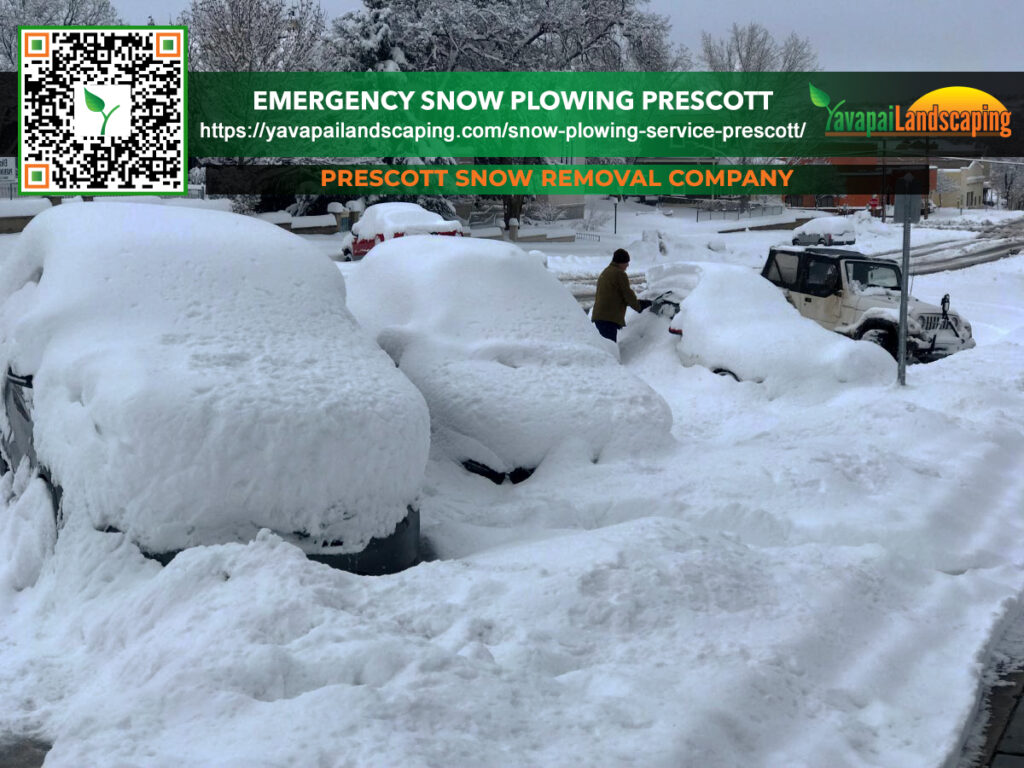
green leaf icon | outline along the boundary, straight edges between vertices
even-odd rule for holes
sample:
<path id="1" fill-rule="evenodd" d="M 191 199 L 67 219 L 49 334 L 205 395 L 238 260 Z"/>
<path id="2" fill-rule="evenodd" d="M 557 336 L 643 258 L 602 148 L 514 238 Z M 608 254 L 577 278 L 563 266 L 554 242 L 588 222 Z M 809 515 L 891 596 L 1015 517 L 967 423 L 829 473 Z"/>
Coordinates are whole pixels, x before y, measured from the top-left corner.
<path id="1" fill-rule="evenodd" d="M 830 105 L 830 98 L 828 94 L 809 83 L 809 90 L 812 103 L 816 106 L 826 108 Z"/>
<path id="2" fill-rule="evenodd" d="M 102 113 L 105 105 L 104 101 L 100 97 L 85 89 L 84 90 L 86 106 L 90 111 Z"/>

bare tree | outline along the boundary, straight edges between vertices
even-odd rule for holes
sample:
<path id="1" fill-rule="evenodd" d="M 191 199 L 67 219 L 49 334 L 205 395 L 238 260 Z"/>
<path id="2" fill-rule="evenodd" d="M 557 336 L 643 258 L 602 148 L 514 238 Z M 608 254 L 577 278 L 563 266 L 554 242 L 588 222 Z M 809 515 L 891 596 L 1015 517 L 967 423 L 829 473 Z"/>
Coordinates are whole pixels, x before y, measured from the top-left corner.
<path id="1" fill-rule="evenodd" d="M 702 32 L 700 62 L 708 71 L 725 72 L 812 71 L 818 68 L 817 56 L 808 38 L 801 38 L 794 31 L 780 44 L 763 25 L 753 22 L 743 26 L 734 23 L 726 38 L 716 38 L 706 32 Z"/>
<path id="2" fill-rule="evenodd" d="M 346 14 L 334 22 L 331 39 L 331 67 L 351 71 L 677 71 L 690 69 L 689 52 L 669 41 L 669 21 L 664 17 L 640 10 L 646 0 L 593 0 L 583 3 L 570 0 L 449 0 L 439 3 L 418 0 L 363 0 L 364 8 Z M 520 217 L 527 195 L 503 195 L 505 223 Z M 536 162 L 539 158 L 508 157 L 502 158 L 477 158 L 477 162 L 518 164 Z"/>
<path id="3" fill-rule="evenodd" d="M 189 26 L 189 67 L 197 71 L 314 71 L 322 69 L 325 15 L 316 0 L 298 0 L 288 3 L 283 0 L 192 0 L 190 8 L 181 18 L 181 22 Z"/>
<path id="4" fill-rule="evenodd" d="M 778 54 L 777 71 L 792 72 L 802 72 L 817 71 L 819 67 L 818 58 L 808 37 L 801 38 L 793 31 L 782 43 L 778 48 Z"/>
<path id="5" fill-rule="evenodd" d="M 121 24 L 120 18 L 110 0 L 0 0 L 0 71 L 12 71 L 17 68 L 19 44 L 17 26 L 67 26 L 82 25 L 95 26 Z"/>

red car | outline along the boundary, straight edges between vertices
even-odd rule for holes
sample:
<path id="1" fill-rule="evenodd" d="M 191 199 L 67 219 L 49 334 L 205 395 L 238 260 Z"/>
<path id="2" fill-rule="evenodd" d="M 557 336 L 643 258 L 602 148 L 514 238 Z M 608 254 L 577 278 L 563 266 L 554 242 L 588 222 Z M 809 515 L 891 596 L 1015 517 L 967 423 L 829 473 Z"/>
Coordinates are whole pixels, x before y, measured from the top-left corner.
<path id="1" fill-rule="evenodd" d="M 455 236 L 462 236 L 462 225 L 457 221 L 451 221 L 414 203 L 391 202 L 375 204 L 367 208 L 351 229 L 351 241 L 343 248 L 346 260 L 360 259 L 376 245 L 385 240 L 415 234 L 429 234 Z"/>

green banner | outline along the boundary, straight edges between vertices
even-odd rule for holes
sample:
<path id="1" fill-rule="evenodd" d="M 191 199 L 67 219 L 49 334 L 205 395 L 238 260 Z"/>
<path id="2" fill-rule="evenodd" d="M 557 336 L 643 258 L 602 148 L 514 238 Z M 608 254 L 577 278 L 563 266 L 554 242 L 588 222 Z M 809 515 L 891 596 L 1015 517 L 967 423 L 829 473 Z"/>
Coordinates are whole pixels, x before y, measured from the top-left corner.
<path id="1" fill-rule="evenodd" d="M 558 158 L 613 157 L 730 158 L 742 162 L 771 157 L 929 156 L 939 154 L 1024 155 L 1024 142 L 1014 127 L 1014 114 L 1024 103 L 1021 77 L 1016 73 L 459 73 L 193 73 L 190 78 L 190 152 L 196 156 L 348 158 L 359 157 L 545 157 Z"/>
<path id="2" fill-rule="evenodd" d="M 763 195 L 828 193 L 835 194 L 875 194 L 909 172 L 927 187 L 927 166 L 881 166 L 876 164 L 841 166 L 827 164 L 717 165 L 679 164 L 545 165 L 540 164 L 448 165 L 235 166 L 207 168 L 208 191 L 213 194 L 232 194 L 244 191 L 268 194 L 287 193 L 350 196 L 377 195 L 497 195 L 520 194 L 568 195 L 579 194 L 675 195 Z"/>

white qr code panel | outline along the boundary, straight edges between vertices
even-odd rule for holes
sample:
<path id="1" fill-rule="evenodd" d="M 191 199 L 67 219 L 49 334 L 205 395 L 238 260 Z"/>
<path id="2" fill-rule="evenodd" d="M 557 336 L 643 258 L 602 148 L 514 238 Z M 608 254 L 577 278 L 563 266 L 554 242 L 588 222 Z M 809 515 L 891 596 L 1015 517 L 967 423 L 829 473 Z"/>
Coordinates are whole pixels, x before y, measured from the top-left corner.
<path id="1" fill-rule="evenodd" d="M 180 27 L 94 28 L 19 28 L 20 43 L 20 164 L 19 183 L 22 194 L 182 194 L 187 191 L 186 98 L 186 29 Z"/>

